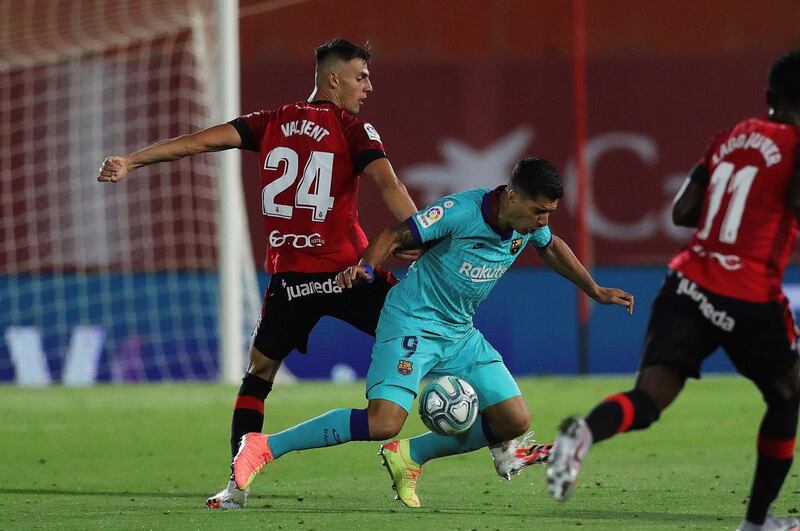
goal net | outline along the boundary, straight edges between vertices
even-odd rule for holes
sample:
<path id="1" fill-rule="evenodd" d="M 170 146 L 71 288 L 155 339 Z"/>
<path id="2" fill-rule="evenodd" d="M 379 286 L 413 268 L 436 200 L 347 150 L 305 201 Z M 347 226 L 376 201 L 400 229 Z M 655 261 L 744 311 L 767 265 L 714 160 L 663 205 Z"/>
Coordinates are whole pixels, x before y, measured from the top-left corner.
<path id="1" fill-rule="evenodd" d="M 100 381 L 138 381 L 218 378 L 220 374 L 218 318 L 218 193 L 215 155 L 203 155 L 141 168 L 118 184 L 100 184 L 94 179 L 106 154 L 125 154 L 162 139 L 182 135 L 234 117 L 214 116 L 216 56 L 215 9 L 211 0 L 0 0 L 0 301 L 0 381 L 39 384 L 54 382 L 82 385 Z M 261 304 L 248 236 L 240 259 L 243 288 L 242 359 Z"/>

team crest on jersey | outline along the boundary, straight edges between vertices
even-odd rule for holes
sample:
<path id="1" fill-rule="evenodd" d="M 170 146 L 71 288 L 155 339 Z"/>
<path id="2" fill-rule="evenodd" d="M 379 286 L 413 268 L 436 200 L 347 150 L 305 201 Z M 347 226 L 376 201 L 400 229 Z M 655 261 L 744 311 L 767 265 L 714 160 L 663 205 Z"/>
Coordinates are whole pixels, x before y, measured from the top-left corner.
<path id="1" fill-rule="evenodd" d="M 410 375 L 413 371 L 413 362 L 406 360 L 399 360 L 397 367 L 397 371 L 402 375 L 406 376 Z"/>
<path id="2" fill-rule="evenodd" d="M 511 241 L 510 252 L 513 255 L 518 253 L 522 246 L 523 240 L 523 238 L 516 238 Z"/>
<path id="3" fill-rule="evenodd" d="M 442 207 L 437 206 L 433 206 L 424 212 L 416 216 L 420 224 L 423 228 L 427 228 L 437 222 L 443 217 L 444 213 Z"/>
<path id="4" fill-rule="evenodd" d="M 381 142 L 380 136 L 375 128 L 369 123 L 364 123 L 364 129 L 367 134 L 368 138 L 374 141 Z"/>

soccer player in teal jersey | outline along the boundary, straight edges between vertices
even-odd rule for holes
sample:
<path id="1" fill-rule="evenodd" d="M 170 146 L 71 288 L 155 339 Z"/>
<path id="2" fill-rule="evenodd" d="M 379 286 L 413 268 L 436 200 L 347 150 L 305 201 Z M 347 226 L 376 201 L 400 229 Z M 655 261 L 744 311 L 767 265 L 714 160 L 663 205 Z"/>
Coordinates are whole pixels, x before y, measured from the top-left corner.
<path id="1" fill-rule="evenodd" d="M 368 246 L 360 263 L 345 270 L 336 279 L 345 288 L 374 280 L 374 269 L 396 249 L 430 244 L 430 248 L 409 270 L 407 277 L 389 291 L 380 317 L 367 380 L 368 407 L 364 410 L 338 409 L 273 435 L 254 433 L 245 435 L 234 463 L 234 475 L 239 488 L 245 488 L 266 464 L 289 452 L 344 443 L 355 440 L 387 440 L 401 431 L 423 377 L 450 374 L 464 378 L 474 387 L 479 399 L 480 417 L 467 432 L 452 437 L 429 432 L 414 438 L 383 444 L 380 450 L 400 498 L 408 507 L 420 507 L 415 485 L 423 464 L 433 458 L 462 453 L 511 440 L 527 432 L 531 417 L 518 387 L 499 354 L 472 324 L 473 313 L 525 247 L 533 246 L 548 266 L 560 273 L 600 303 L 621 305 L 633 312 L 634 296 L 620 289 L 600 287 L 561 239 L 551 234 L 548 221 L 564 191 L 556 169 L 544 159 L 528 158 L 515 165 L 509 184 L 492 190 L 479 189 L 446 196 L 392 229 L 385 230 Z"/>

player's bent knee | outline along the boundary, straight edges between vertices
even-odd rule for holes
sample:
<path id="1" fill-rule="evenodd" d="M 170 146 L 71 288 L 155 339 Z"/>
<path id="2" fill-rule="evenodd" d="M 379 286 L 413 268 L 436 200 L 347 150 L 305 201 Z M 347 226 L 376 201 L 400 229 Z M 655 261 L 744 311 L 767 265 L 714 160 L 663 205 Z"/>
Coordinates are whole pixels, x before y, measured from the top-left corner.
<path id="1" fill-rule="evenodd" d="M 403 419 L 389 418 L 377 419 L 373 422 L 373 418 L 370 418 L 369 428 L 371 440 L 381 441 L 393 438 L 401 431 L 403 424 Z"/>
<path id="2" fill-rule="evenodd" d="M 774 378 L 752 379 L 761 392 L 764 401 L 770 409 L 778 409 L 797 410 L 800 405 L 800 363 L 796 363 L 789 372 Z"/>
<path id="3" fill-rule="evenodd" d="M 643 393 L 653 401 L 656 406 L 659 413 L 668 407 L 674 400 L 682 390 L 688 376 L 686 369 L 677 366 L 667 365 L 654 365 L 643 368 L 638 375 L 635 388 L 632 392 L 639 392 Z"/>
<path id="4" fill-rule="evenodd" d="M 273 382 L 282 364 L 282 361 L 274 360 L 265 356 L 254 346 L 250 348 L 249 363 L 247 372 L 270 382 Z"/>
<path id="5" fill-rule="evenodd" d="M 494 437 L 500 440 L 509 440 L 520 436 L 524 434 L 529 430 L 531 421 L 530 413 L 524 400 L 521 396 L 516 396 L 494 405 L 488 407 L 482 411 L 482 416 L 488 423 Z"/>
<path id="6" fill-rule="evenodd" d="M 503 417 L 503 418 L 490 421 L 490 427 L 493 434 L 498 440 L 510 440 L 525 434 L 530 428 L 530 415 L 525 411 Z"/>
<path id="7" fill-rule="evenodd" d="M 770 409 L 784 409 L 788 411 L 797 411 L 800 407 L 800 392 L 793 389 L 783 389 L 779 390 L 775 390 L 763 393 L 763 397 L 765 402 Z"/>
<path id="8" fill-rule="evenodd" d="M 407 417 L 407 413 L 402 407 L 395 403 L 388 400 L 380 400 L 370 400 L 367 410 L 368 414 L 369 428 L 370 436 L 371 440 L 380 441 L 389 439 L 395 437 L 401 430 Z"/>
<path id="9" fill-rule="evenodd" d="M 507 431 L 505 439 L 510 439 L 518 437 L 525 434 L 530 428 L 530 416 L 526 411 L 511 418 L 506 428 Z"/>

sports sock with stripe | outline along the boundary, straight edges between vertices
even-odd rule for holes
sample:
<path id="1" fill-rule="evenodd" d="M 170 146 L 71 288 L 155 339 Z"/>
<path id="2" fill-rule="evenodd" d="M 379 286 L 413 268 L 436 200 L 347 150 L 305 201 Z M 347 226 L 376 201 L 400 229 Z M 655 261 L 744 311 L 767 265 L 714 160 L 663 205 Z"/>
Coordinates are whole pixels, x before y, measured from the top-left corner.
<path id="1" fill-rule="evenodd" d="M 623 393 L 619 393 L 608 397 L 591 411 L 585 420 L 591 431 L 594 443 L 607 439 L 618 433 L 635 430 L 644 429 L 648 427 L 659 418 L 660 413 L 654 400 L 644 392 L 637 390 L 633 390 Z"/>
<path id="2" fill-rule="evenodd" d="M 246 433 L 262 431 L 264 420 L 264 402 L 272 388 L 273 383 L 252 374 L 247 373 L 243 379 L 236 400 L 232 417 L 231 430 L 231 452 L 234 457 L 238 450 L 241 437 Z"/>

